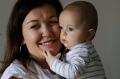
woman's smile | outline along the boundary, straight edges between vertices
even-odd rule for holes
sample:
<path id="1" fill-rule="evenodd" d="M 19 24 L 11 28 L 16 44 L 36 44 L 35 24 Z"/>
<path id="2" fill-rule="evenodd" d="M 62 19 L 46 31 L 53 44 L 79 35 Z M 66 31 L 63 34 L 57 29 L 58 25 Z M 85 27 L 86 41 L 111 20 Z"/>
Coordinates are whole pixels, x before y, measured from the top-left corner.
<path id="1" fill-rule="evenodd" d="M 56 43 L 56 39 L 50 39 L 48 40 L 44 40 L 44 41 L 40 43 L 40 45 L 45 46 L 50 46 L 54 44 L 55 41 Z"/>

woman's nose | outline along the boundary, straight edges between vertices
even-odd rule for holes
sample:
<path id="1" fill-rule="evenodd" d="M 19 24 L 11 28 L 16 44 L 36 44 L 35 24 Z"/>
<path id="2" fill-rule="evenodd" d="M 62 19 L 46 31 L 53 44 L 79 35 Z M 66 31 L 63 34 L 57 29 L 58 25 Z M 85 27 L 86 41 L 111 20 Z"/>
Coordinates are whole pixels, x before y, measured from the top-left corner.
<path id="1" fill-rule="evenodd" d="M 49 27 L 45 25 L 41 28 L 42 34 L 42 36 L 45 37 L 52 35 L 52 28 Z"/>

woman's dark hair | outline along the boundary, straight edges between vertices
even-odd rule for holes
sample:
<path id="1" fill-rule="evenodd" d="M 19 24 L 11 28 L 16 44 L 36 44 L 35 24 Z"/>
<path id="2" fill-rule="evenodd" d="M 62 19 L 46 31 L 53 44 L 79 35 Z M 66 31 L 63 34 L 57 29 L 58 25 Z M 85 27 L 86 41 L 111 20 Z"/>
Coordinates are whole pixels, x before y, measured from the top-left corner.
<path id="1" fill-rule="evenodd" d="M 29 62 L 31 59 L 31 58 L 28 51 L 25 44 L 24 46 L 23 44 L 22 49 L 23 52 L 24 50 L 24 54 L 22 54 L 21 50 L 20 52 L 20 47 L 22 43 L 23 38 L 22 33 L 22 24 L 25 18 L 30 11 L 35 8 L 40 7 L 46 4 L 53 6 L 53 9 L 54 7 L 56 11 L 58 16 L 59 16 L 59 15 L 62 10 L 63 9 L 61 4 L 59 0 L 18 0 L 14 6 L 7 26 L 7 44 L 6 46 L 4 59 L 2 63 L 2 66 L 0 70 L 0 75 L 2 75 L 5 70 L 10 64 L 11 63 L 16 59 L 18 59 L 27 69 L 27 66 Z"/>

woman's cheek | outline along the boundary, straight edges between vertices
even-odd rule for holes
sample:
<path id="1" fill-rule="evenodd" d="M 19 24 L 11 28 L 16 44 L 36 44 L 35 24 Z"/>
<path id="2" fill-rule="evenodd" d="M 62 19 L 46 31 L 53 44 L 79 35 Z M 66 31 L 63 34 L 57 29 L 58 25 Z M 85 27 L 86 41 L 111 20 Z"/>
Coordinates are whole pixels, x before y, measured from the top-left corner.
<path id="1" fill-rule="evenodd" d="M 39 33 L 35 32 L 31 32 L 30 34 L 29 32 L 28 40 L 30 40 L 35 42 L 39 41 L 40 37 L 41 38 Z"/>
<path id="2" fill-rule="evenodd" d="M 54 31 L 57 36 L 60 37 L 60 30 L 59 26 L 55 26 L 57 27 L 54 27 Z"/>

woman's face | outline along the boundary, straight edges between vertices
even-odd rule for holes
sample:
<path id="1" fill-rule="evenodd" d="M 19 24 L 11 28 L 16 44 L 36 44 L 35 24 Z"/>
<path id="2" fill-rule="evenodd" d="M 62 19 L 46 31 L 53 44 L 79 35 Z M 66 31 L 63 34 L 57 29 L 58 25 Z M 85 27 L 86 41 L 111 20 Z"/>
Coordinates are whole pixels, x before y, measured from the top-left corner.
<path id="1" fill-rule="evenodd" d="M 26 45 L 28 49 L 29 53 L 36 57 L 40 59 L 45 59 L 42 53 L 46 50 L 50 50 L 53 55 L 56 55 L 59 51 L 61 47 L 60 36 L 60 34 L 59 23 L 57 14 L 55 10 L 52 6 L 48 5 L 44 5 L 41 7 L 39 7 L 32 10 L 30 12 L 25 18 L 25 20 L 23 22 L 22 26 L 23 40 L 23 44 L 27 44 Z"/>

